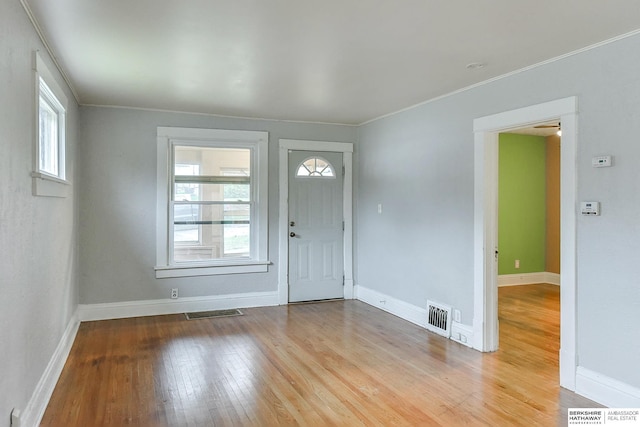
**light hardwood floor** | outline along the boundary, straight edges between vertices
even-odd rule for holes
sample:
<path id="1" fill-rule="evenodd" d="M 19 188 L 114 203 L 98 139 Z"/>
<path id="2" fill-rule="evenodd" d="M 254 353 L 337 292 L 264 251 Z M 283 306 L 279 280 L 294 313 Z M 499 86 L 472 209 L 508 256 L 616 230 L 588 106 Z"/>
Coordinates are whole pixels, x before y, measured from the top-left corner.
<path id="1" fill-rule="evenodd" d="M 549 426 L 566 424 L 566 408 L 599 406 L 558 386 L 558 290 L 553 285 L 500 288 L 501 350 L 484 355 L 356 300 L 247 309 L 244 316 L 187 321 L 183 315 L 161 316 L 83 323 L 43 419 L 42 426 L 178 426 L 373 425 L 377 426 L 538 425 Z"/>

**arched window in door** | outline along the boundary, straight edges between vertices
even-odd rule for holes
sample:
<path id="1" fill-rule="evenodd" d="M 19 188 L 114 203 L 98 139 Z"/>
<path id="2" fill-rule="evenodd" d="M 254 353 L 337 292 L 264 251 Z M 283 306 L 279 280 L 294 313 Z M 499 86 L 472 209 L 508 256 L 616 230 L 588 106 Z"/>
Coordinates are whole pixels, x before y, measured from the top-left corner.
<path id="1" fill-rule="evenodd" d="M 296 177 L 325 178 L 335 178 L 334 168 L 328 161 L 320 157 L 311 157 L 304 160 L 297 168 Z"/>

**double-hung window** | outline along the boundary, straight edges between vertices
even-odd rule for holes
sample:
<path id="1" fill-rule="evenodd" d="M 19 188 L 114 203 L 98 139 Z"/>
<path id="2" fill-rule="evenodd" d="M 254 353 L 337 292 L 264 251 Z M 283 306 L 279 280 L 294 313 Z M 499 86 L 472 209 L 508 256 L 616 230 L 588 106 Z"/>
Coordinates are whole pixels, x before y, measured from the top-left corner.
<path id="1" fill-rule="evenodd" d="M 34 170 L 32 174 L 34 194 L 44 196 L 52 196 L 65 197 L 68 183 L 66 177 L 65 136 L 67 100 L 63 91 L 58 85 L 52 74 L 38 53 L 36 52 L 35 57 L 36 115 L 35 150 Z"/>
<path id="2" fill-rule="evenodd" d="M 267 132 L 159 127 L 158 132 L 158 160 L 157 255 L 156 278 L 255 272 L 267 271 L 267 152 L 268 136 Z"/>

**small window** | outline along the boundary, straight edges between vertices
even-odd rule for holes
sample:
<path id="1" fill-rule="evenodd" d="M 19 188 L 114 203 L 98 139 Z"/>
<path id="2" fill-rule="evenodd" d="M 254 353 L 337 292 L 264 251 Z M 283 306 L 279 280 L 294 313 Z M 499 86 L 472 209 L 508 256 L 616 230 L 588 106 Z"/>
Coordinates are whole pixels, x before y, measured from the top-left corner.
<path id="1" fill-rule="evenodd" d="M 334 170 L 330 163 L 324 159 L 319 157 L 312 157 L 303 161 L 299 166 L 296 173 L 296 177 L 304 177 L 327 178 L 335 178 Z"/>
<path id="2" fill-rule="evenodd" d="M 68 184 L 66 178 L 65 138 L 66 124 L 66 113 L 67 99 L 62 90 L 58 85 L 52 74 L 38 53 L 35 53 L 36 68 L 35 73 L 36 97 L 36 128 L 34 170 L 32 174 L 34 181 L 34 195 L 65 197 L 66 193 L 64 186 Z"/>
<path id="3" fill-rule="evenodd" d="M 40 77 L 39 94 L 39 171 L 64 179 L 64 164 L 61 147 L 63 142 L 64 114 L 64 109 L 46 84 L 44 80 Z"/>

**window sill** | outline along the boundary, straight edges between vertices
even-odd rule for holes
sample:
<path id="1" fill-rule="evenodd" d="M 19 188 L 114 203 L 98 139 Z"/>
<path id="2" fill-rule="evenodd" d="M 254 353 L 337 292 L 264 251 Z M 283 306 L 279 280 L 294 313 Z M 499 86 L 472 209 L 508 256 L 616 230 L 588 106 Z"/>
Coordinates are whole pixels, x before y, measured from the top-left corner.
<path id="1" fill-rule="evenodd" d="M 55 177 L 39 172 L 31 172 L 32 182 L 32 191 L 34 196 L 54 197 L 65 198 L 69 196 L 71 185 L 69 181 Z"/>
<path id="2" fill-rule="evenodd" d="M 226 264 L 199 266 L 195 265 L 175 266 L 155 266 L 155 274 L 157 279 L 200 276 L 222 275 L 227 274 L 262 273 L 268 271 L 268 266 L 272 263 L 269 261 L 248 261 L 246 262 L 235 262 Z"/>

